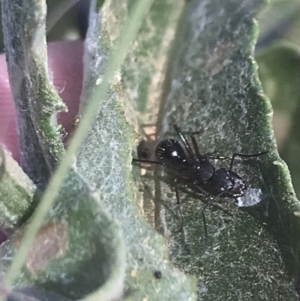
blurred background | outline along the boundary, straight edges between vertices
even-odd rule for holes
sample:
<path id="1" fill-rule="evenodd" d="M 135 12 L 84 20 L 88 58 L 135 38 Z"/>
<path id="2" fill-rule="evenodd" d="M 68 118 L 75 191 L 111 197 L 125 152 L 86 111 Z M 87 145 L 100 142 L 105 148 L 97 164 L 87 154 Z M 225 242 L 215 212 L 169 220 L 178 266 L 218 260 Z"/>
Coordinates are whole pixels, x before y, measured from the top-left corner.
<path id="1" fill-rule="evenodd" d="M 261 12 L 258 16 L 259 36 L 255 49 L 255 57 L 259 67 L 259 77 L 266 95 L 271 101 L 274 109 L 273 126 L 280 155 L 288 165 L 292 176 L 292 181 L 298 197 L 300 199 L 300 0 L 272 0 Z M 90 0 L 48 0 L 48 41 L 85 39 L 88 24 L 88 15 Z M 1 29 L 0 34 L 0 51 L 3 52 L 4 48 Z"/>
<path id="2" fill-rule="evenodd" d="M 273 119 L 273 126 L 280 156 L 284 159 L 288 166 L 291 173 L 293 185 L 295 189 L 298 199 L 300 198 L 300 0 L 272 0 L 261 12 L 258 16 L 259 36 L 255 50 L 255 58 L 259 66 L 258 73 L 266 96 L 271 100 L 274 112 Z"/>

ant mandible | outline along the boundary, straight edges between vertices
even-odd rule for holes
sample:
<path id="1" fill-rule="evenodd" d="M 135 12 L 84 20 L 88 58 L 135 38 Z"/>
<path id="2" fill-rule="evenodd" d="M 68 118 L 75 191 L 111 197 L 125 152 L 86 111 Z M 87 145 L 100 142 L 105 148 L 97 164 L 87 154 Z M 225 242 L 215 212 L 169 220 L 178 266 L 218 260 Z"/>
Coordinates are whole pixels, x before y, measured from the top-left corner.
<path id="1" fill-rule="evenodd" d="M 178 140 L 172 139 L 167 139 L 160 142 L 157 146 L 155 152 L 156 161 L 140 159 L 133 159 L 133 162 L 137 162 L 162 165 L 170 169 L 175 179 L 175 184 L 177 204 L 180 205 L 179 193 L 177 183 L 179 179 L 184 182 L 193 186 L 196 190 L 209 198 L 209 200 L 202 209 L 202 215 L 204 226 L 205 237 L 207 240 L 207 229 L 204 210 L 218 198 L 225 197 L 236 199 L 245 195 L 247 187 L 242 177 L 232 171 L 235 157 L 248 158 L 257 157 L 269 153 L 266 151 L 255 154 L 244 154 L 234 153 L 232 157 L 218 156 L 211 154 L 201 154 L 195 136 L 200 132 L 192 132 L 190 136 L 194 150 L 178 126 L 175 123 L 173 126 L 180 138 L 184 146 L 184 149 Z M 216 169 L 209 159 L 231 159 L 229 170 L 225 168 Z M 183 229 L 183 220 L 181 224 L 180 231 Z"/>

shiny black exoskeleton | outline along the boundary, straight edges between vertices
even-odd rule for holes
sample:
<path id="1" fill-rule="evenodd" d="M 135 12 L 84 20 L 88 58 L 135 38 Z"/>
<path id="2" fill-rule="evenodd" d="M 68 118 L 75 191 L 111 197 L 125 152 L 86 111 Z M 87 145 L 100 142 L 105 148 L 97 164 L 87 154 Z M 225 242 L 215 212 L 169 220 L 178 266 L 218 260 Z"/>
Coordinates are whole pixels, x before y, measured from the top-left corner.
<path id="1" fill-rule="evenodd" d="M 177 140 L 170 139 L 161 141 L 158 145 L 155 152 L 155 156 L 158 162 L 171 169 L 174 176 L 193 184 L 199 188 L 204 194 L 209 194 L 212 196 L 235 198 L 243 196 L 247 188 L 242 178 L 238 175 L 229 169 L 222 168 L 217 170 L 215 168 L 209 161 L 207 155 L 201 155 L 189 157 L 186 154 L 180 143 Z"/>
<path id="2" fill-rule="evenodd" d="M 205 205 L 202 211 L 206 236 L 207 234 L 204 213 L 205 207 L 220 197 L 226 197 L 235 199 L 244 195 L 247 189 L 247 187 L 243 179 L 236 173 L 232 171 L 234 161 L 235 157 L 242 157 L 246 158 L 257 157 L 267 153 L 267 151 L 260 153 L 247 155 L 235 153 L 231 158 L 209 154 L 201 154 L 197 143 L 195 137 L 198 132 L 193 132 L 190 137 L 193 147 L 193 149 L 186 138 L 183 134 L 178 126 L 174 123 L 174 128 L 183 143 L 184 149 L 179 141 L 172 139 L 162 140 L 157 146 L 155 152 L 156 161 L 133 159 L 134 162 L 141 162 L 153 164 L 158 164 L 167 167 L 171 172 L 175 178 L 175 184 L 179 179 L 194 187 L 199 192 L 209 197 L 210 201 Z M 209 159 L 230 159 L 231 161 L 229 169 L 224 168 L 216 169 Z M 176 190 L 177 201 L 180 205 L 179 195 L 178 191 Z"/>
<path id="3" fill-rule="evenodd" d="M 171 168 L 174 173 L 180 178 L 188 181 L 199 182 L 204 182 L 211 178 L 215 172 L 215 168 L 209 161 L 206 157 L 194 158 L 194 156 L 188 157 L 185 152 L 180 143 L 177 140 L 170 139 L 164 140 L 157 145 L 155 152 L 155 156 L 158 162 L 167 167 Z"/>

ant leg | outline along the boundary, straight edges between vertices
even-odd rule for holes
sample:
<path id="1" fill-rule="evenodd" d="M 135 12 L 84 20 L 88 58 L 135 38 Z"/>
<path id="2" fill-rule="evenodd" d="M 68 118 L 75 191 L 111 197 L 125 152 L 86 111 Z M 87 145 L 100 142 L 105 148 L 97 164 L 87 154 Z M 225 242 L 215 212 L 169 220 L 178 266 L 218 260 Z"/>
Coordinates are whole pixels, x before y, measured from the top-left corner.
<path id="1" fill-rule="evenodd" d="M 204 158 L 218 159 L 222 160 L 231 159 L 230 157 L 221 156 L 212 154 L 210 153 L 202 155 L 201 154 L 199 149 L 198 144 L 195 138 L 195 135 L 199 134 L 201 132 L 192 132 L 191 135 L 192 144 L 193 144 L 195 151 L 196 154 L 198 159 L 200 160 L 201 158 L 206 157 Z"/>
<path id="2" fill-rule="evenodd" d="M 213 202 L 208 201 L 207 203 L 206 201 L 204 206 L 206 207 L 208 203 L 212 204 L 216 208 L 223 211 L 225 213 L 230 216 L 232 216 L 232 214 L 228 210 L 224 208 L 220 205 L 218 203 L 214 203 L 214 205 Z M 197 190 L 198 190 L 198 192 L 202 194 L 211 200 L 211 195 L 205 191 L 200 187 L 197 185 L 193 185 L 194 189 Z"/>
<path id="3" fill-rule="evenodd" d="M 205 239 L 205 243 L 207 246 L 208 242 L 208 238 L 207 225 L 205 215 L 205 210 L 208 206 L 214 202 L 215 198 L 211 198 L 209 194 L 207 192 L 197 185 L 195 185 L 195 189 L 196 188 L 203 194 L 208 197 L 210 197 L 210 199 L 203 207 L 201 211 L 202 218 L 203 222 L 204 231 Z"/>
<path id="4" fill-rule="evenodd" d="M 184 227 L 183 218 L 181 207 L 181 204 L 180 199 L 179 192 L 177 184 L 177 177 L 175 180 L 175 189 L 177 205 L 180 219 L 180 226 L 178 230 L 175 232 L 179 232 L 178 233 L 183 231 L 183 225 Z"/>
<path id="5" fill-rule="evenodd" d="M 207 155 L 201 155 L 195 136 L 201 134 L 201 132 L 199 131 L 194 131 L 196 132 L 192 132 L 190 136 L 192 141 L 192 145 L 193 144 L 196 155 L 199 160 L 204 157 L 210 157 Z"/>
<path id="6" fill-rule="evenodd" d="M 156 161 L 147 160 L 141 159 L 132 159 L 132 162 L 134 162 L 147 163 L 152 164 L 163 165 L 164 167 L 164 164 L 160 162 Z"/>
<path id="7" fill-rule="evenodd" d="M 194 136 L 202 134 L 204 132 L 199 131 L 195 131 L 190 134 Z"/>
<path id="8" fill-rule="evenodd" d="M 233 154 L 231 159 L 230 168 L 229 170 L 232 171 L 234 161 L 235 157 L 249 158 L 256 157 L 263 155 L 268 153 L 268 151 L 265 151 L 260 153 L 254 154 L 248 154 L 250 155 L 235 153 Z"/>
<path id="9" fill-rule="evenodd" d="M 175 187 L 176 201 L 177 209 L 179 213 L 179 215 L 172 210 L 164 201 L 160 200 L 156 200 L 156 202 L 157 202 L 163 206 L 164 208 L 168 210 L 168 211 L 173 217 L 178 219 L 179 216 L 180 221 L 180 225 L 178 229 L 173 232 L 178 233 L 179 233 L 183 231 L 183 227 L 184 225 L 182 212 L 181 208 L 181 204 L 179 192 L 177 184 L 178 180 L 179 179 L 175 178 Z"/>
<path id="10" fill-rule="evenodd" d="M 211 195 L 200 187 L 200 186 L 194 183 L 193 182 L 193 186 L 195 190 L 198 190 L 198 192 L 203 194 L 205 196 L 209 198 L 211 197 Z"/>
<path id="11" fill-rule="evenodd" d="M 176 232 L 178 233 L 183 231 L 184 223 L 183 215 L 182 214 L 180 198 L 178 189 L 177 184 L 177 177 L 175 180 L 175 188 L 177 204 L 181 223 L 179 228 Z M 205 239 L 205 246 L 208 246 L 208 236 L 206 219 L 204 210 L 205 210 L 206 207 L 216 199 L 212 199 L 211 201 L 206 204 L 203 208 L 201 212 L 203 223 Z"/>
<path id="12" fill-rule="evenodd" d="M 181 139 L 185 147 L 188 154 L 191 158 L 194 158 L 194 154 L 191 147 L 189 143 L 181 131 L 177 124 L 174 124 L 173 126 L 175 130 Z"/>
<path id="13" fill-rule="evenodd" d="M 191 138 L 192 143 L 197 157 L 199 160 L 203 157 L 205 156 L 201 155 L 198 145 L 198 144 L 195 138 L 195 134 L 198 132 L 192 132 L 190 136 Z"/>
<path id="14" fill-rule="evenodd" d="M 203 209 L 201 213 L 202 215 L 203 224 L 204 228 L 205 240 L 205 244 L 207 247 L 208 243 L 208 238 L 207 225 L 204 211 Z"/>
<path id="15" fill-rule="evenodd" d="M 232 157 L 231 157 L 216 155 L 212 153 L 206 153 L 208 154 L 204 154 L 203 157 L 206 157 L 212 159 L 225 160 L 232 159 Z"/>
<path id="16" fill-rule="evenodd" d="M 199 160 L 200 160 L 201 156 L 203 159 L 203 157 L 213 159 L 217 159 L 222 160 L 231 159 L 231 157 L 222 156 L 211 153 L 201 155 L 197 142 L 195 138 L 195 136 L 201 134 L 201 132 L 200 131 L 196 131 L 191 133 L 191 138 L 195 151 L 196 154 Z"/>
<path id="17" fill-rule="evenodd" d="M 203 224 L 204 224 L 205 240 L 207 246 L 208 237 L 207 226 L 205 217 L 205 213 L 204 213 L 206 208 L 215 202 L 217 198 L 218 198 L 223 194 L 225 193 L 223 192 L 214 197 L 213 198 L 211 197 L 209 201 L 203 206 L 201 214 L 202 214 Z"/>

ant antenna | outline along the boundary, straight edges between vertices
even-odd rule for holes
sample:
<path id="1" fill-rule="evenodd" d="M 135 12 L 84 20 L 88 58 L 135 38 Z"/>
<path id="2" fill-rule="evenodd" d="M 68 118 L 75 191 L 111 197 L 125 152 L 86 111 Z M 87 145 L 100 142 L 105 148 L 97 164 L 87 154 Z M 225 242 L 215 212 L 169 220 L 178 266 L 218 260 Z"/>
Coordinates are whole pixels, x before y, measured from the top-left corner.
<path id="1" fill-rule="evenodd" d="M 133 162 L 140 162 L 144 163 L 155 164 L 164 166 L 165 164 L 161 162 L 155 161 L 150 160 L 138 159 L 133 158 L 132 161 Z"/>
<path id="2" fill-rule="evenodd" d="M 235 157 L 248 158 L 257 157 L 268 153 L 268 151 L 265 151 L 260 153 L 254 154 L 248 154 L 250 155 L 235 153 L 233 154 L 231 159 L 230 168 L 229 170 L 232 171 L 233 167 L 233 165 Z"/>

